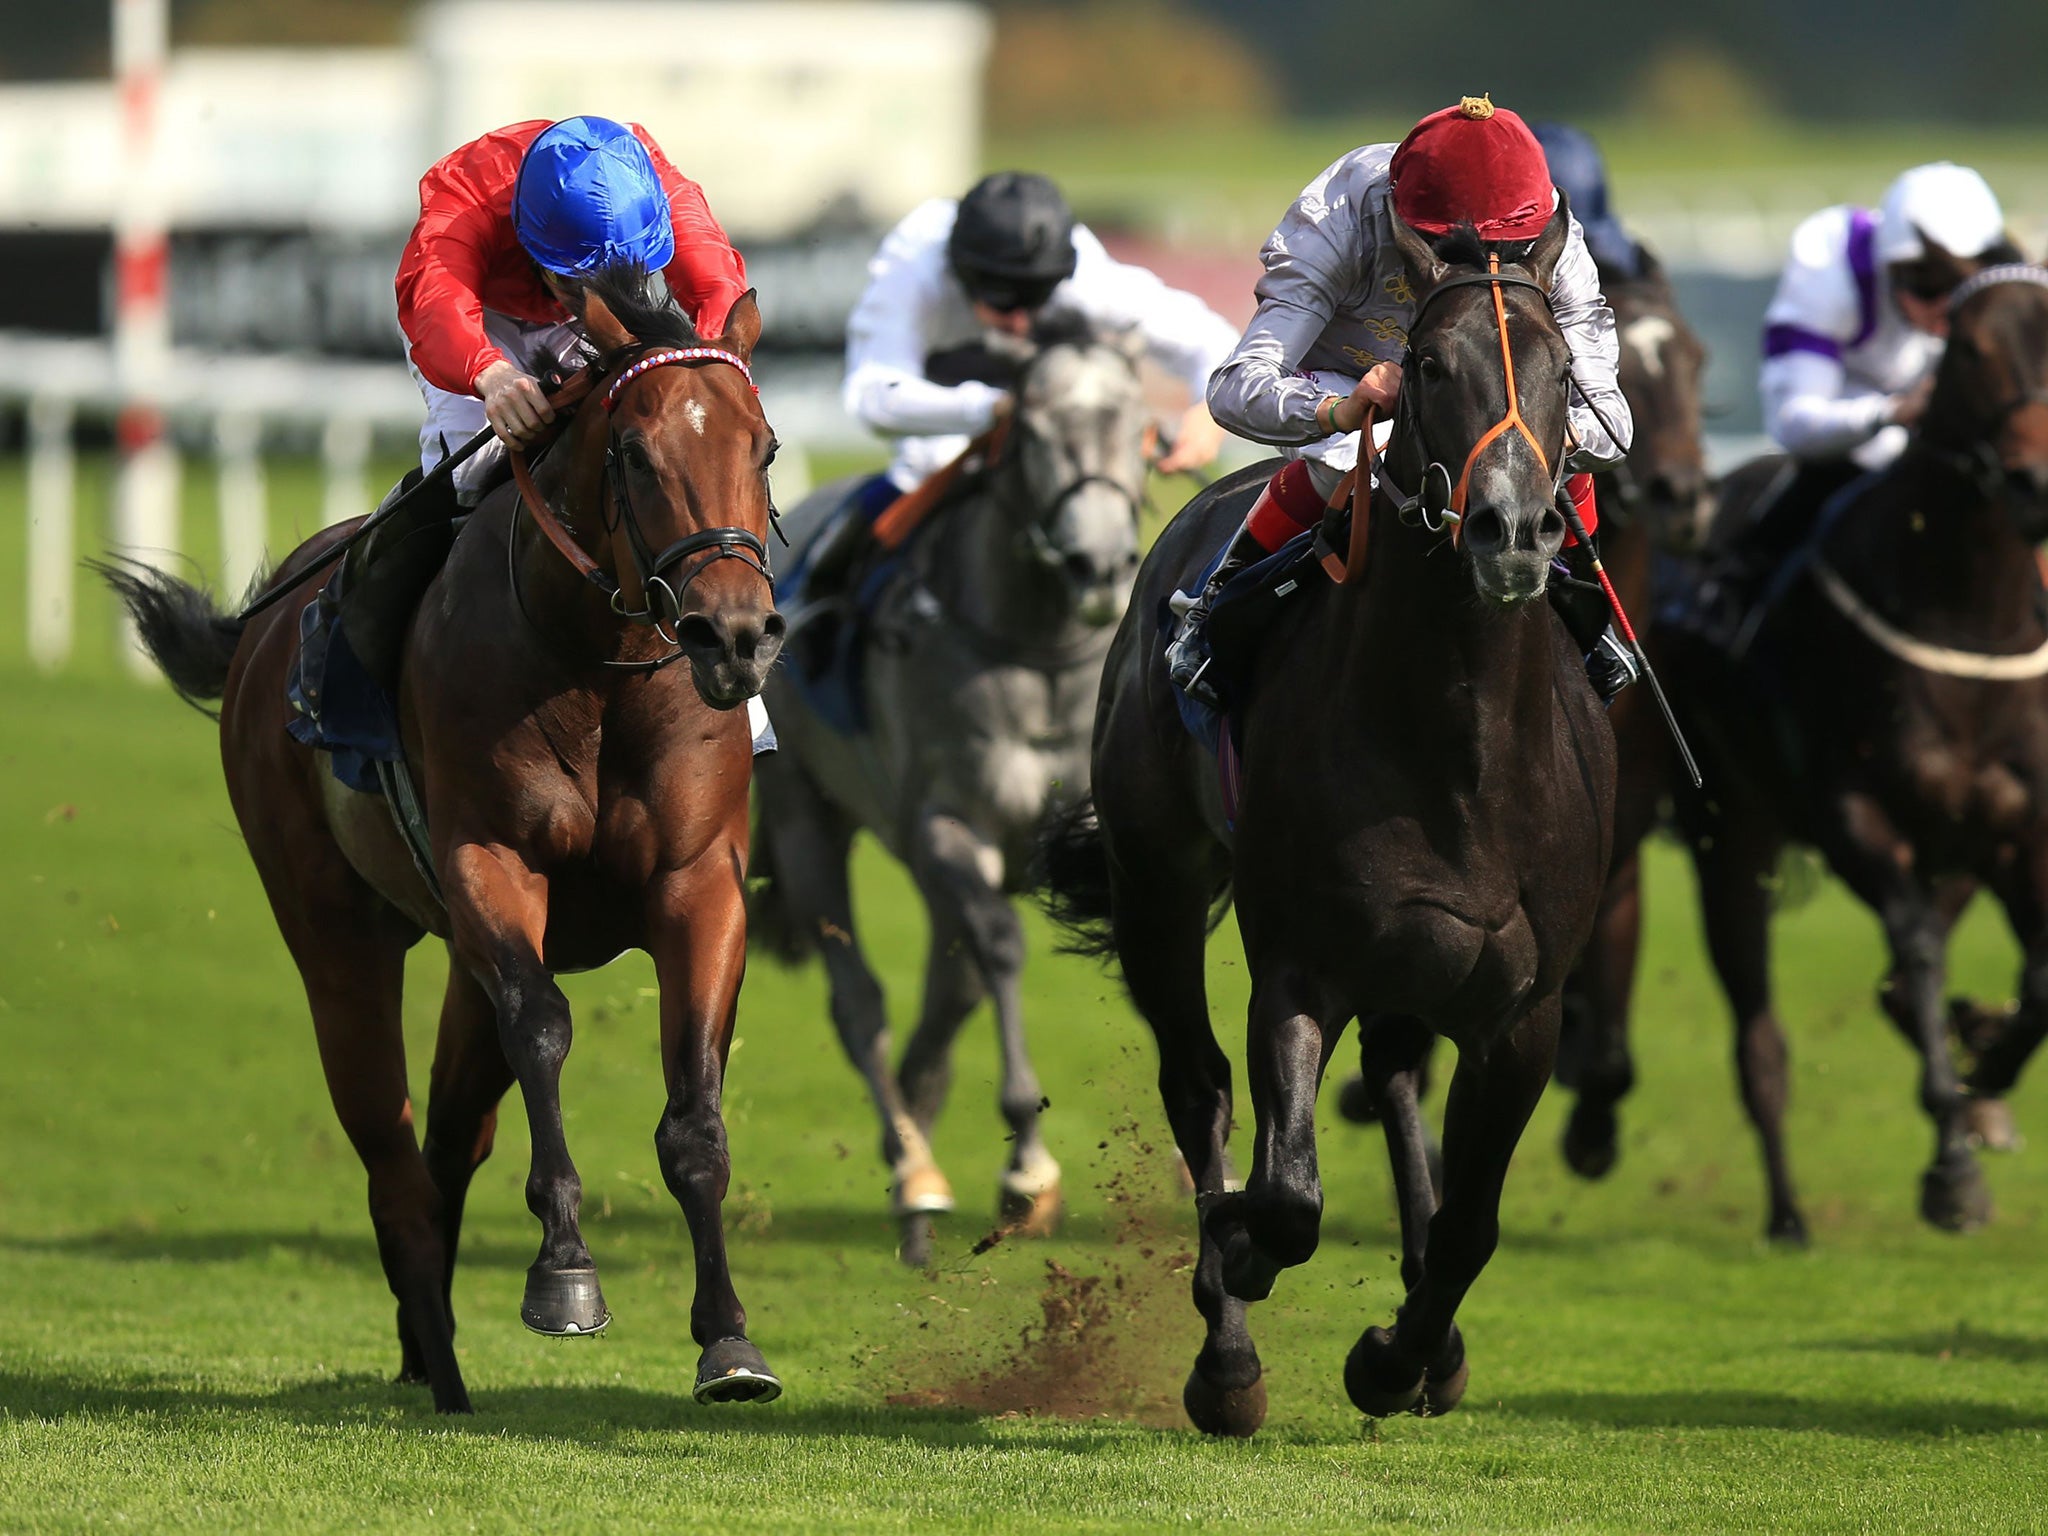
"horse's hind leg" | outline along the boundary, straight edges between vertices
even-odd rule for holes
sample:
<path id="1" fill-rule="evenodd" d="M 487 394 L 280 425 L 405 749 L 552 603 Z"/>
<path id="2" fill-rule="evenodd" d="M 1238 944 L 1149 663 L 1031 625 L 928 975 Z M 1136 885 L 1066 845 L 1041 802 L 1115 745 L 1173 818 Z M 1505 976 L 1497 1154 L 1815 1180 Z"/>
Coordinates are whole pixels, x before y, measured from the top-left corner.
<path id="1" fill-rule="evenodd" d="M 452 1287 L 466 1193 L 475 1172 L 493 1150 L 499 1102 L 515 1077 L 504 1055 L 494 1007 L 488 994 L 452 955 L 432 1067 L 424 1157 L 439 1193 L 448 1288 Z"/>
<path id="2" fill-rule="evenodd" d="M 869 1089 L 881 1126 L 881 1155 L 892 1171 L 894 1211 L 901 1225 L 901 1257 L 915 1266 L 929 1261 L 932 1217 L 953 1210 L 953 1192 L 931 1153 L 925 1130 L 906 1108 L 890 1063 L 890 1044 L 883 991 L 862 953 L 857 936 L 848 873 L 853 829 L 827 802 L 801 766 L 793 762 L 764 762 L 757 773 L 764 822 L 773 828 L 776 884 L 794 923 L 815 937 L 827 974 L 831 1016 L 843 1048 Z"/>
<path id="3" fill-rule="evenodd" d="M 1944 1000 L 1946 925 L 1934 893 L 1913 875 L 1910 849 L 1872 798 L 1852 793 L 1841 799 L 1837 835 L 1825 850 L 1838 875 L 1880 915 L 1894 962 L 1880 996 L 1883 1008 L 1920 1058 L 1920 1100 L 1935 1129 L 1935 1156 L 1923 1176 L 1920 1207 L 1923 1220 L 1949 1231 L 1967 1231 L 1984 1225 L 1991 1215 L 1990 1195 L 1968 1137 L 1968 1104 L 1950 1050 Z"/>
<path id="4" fill-rule="evenodd" d="M 951 1085 L 951 1052 L 960 1027 L 986 994 L 986 988 L 967 938 L 950 906 L 928 906 L 931 930 L 919 1021 L 907 1045 L 896 1078 L 903 1105 L 923 1146 L 927 1147 Z M 911 1210 L 904 1214 L 901 1256 L 906 1263 L 922 1265 L 931 1261 L 932 1221 L 930 1213 Z M 934 1163 L 917 1177 L 928 1184 L 936 1179 L 950 1209 L 951 1199 Z"/>
<path id="5" fill-rule="evenodd" d="M 1343 1371 L 1347 1392 L 1361 1411 L 1379 1416 L 1411 1409 L 1429 1413 L 1448 1412 L 1463 1397 L 1467 1376 L 1464 1346 L 1454 1322 L 1459 1305 L 1498 1245 L 1500 1197 L 1513 1152 L 1550 1075 L 1559 1024 L 1560 1000 L 1552 995 L 1517 1022 L 1484 1052 L 1462 1050 L 1449 1090 L 1444 1138 L 1445 1184 L 1443 1202 L 1429 1222 L 1419 1282 L 1409 1289 L 1393 1329 L 1369 1328 L 1352 1349 Z"/>
<path id="6" fill-rule="evenodd" d="M 1992 883 L 2023 950 L 2017 1009 L 1976 1057 L 1967 1083 L 1973 1095 L 1969 1119 L 1986 1146 L 2005 1150 L 2019 1144 L 2003 1102 L 2026 1063 L 2048 1033 L 2048 846 L 2024 850 L 2023 860 L 1999 874 Z"/>
<path id="7" fill-rule="evenodd" d="M 1730 1006 L 1735 1027 L 1735 1060 L 1742 1103 L 1760 1139 L 1768 1186 L 1767 1236 L 1774 1241 L 1804 1245 L 1808 1233 L 1789 1170 L 1782 1124 L 1789 1095 L 1789 1051 L 1771 1000 L 1769 962 L 1771 891 L 1768 883 L 1781 845 L 1775 834 L 1745 815 L 1726 813 L 1698 827 L 1688 827 L 1709 954 Z"/>
<path id="8" fill-rule="evenodd" d="M 925 815 L 914 834 L 910 868 L 933 915 L 934 944 L 956 933 L 963 941 L 994 1004 L 1001 1060 L 1000 1110 L 1010 1129 L 1013 1153 L 1001 1181 L 1001 1217 L 1025 1231 L 1043 1234 L 1055 1226 L 1060 1208 L 1060 1168 L 1041 1140 L 1039 1121 L 1044 1099 L 1025 1044 L 1021 990 L 1024 942 L 1021 921 L 1002 890 L 1003 862 L 1000 852 L 960 818 L 934 811 Z"/>
<path id="9" fill-rule="evenodd" d="M 469 1412 L 470 1403 L 453 1350 L 453 1324 L 444 1284 L 446 1261 L 439 1220 L 440 1202 L 416 1140 L 408 1090 L 401 1015 L 404 957 L 414 934 L 354 876 L 334 849 L 331 862 L 316 856 L 299 860 L 297 883 L 285 887 L 266 878 L 283 933 L 301 972 L 313 1017 L 323 1070 L 338 1119 L 368 1173 L 370 1213 L 386 1278 L 397 1302 L 402 1356 L 399 1381 L 429 1383 L 438 1412 Z M 309 887 L 323 882 L 347 890 L 344 901 L 309 903 Z"/>
<path id="10" fill-rule="evenodd" d="M 471 843 L 456 847 L 447 858 L 444 875 L 456 957 L 492 1001 L 502 1050 L 520 1086 L 529 1124 L 532 1153 L 525 1200 L 542 1225 L 542 1243 L 527 1278 L 520 1319 L 533 1331 L 556 1337 L 598 1332 L 610 1321 L 592 1256 L 579 1230 L 581 1183 L 566 1144 L 560 1100 L 560 1073 L 573 1041 L 570 1005 L 544 964 L 542 950 L 547 918 L 547 884 L 512 852 Z"/>

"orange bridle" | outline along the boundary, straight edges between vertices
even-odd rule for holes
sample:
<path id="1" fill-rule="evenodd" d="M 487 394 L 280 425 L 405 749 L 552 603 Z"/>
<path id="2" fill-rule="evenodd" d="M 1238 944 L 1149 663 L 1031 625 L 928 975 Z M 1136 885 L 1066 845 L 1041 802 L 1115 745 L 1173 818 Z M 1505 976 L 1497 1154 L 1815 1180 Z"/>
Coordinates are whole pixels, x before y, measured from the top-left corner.
<path id="1" fill-rule="evenodd" d="M 1546 473 L 1552 472 L 1548 456 L 1520 412 L 1516 376 L 1505 311 L 1503 283 L 1514 280 L 1500 277 L 1498 253 L 1489 252 L 1489 275 L 1481 281 L 1488 281 L 1500 340 L 1507 402 L 1507 413 L 1483 434 L 1470 451 L 1453 491 L 1450 505 L 1462 521 L 1473 466 L 1482 452 L 1510 430 L 1519 431 L 1536 455 Z M 1527 285 L 1541 291 L 1534 282 Z"/>

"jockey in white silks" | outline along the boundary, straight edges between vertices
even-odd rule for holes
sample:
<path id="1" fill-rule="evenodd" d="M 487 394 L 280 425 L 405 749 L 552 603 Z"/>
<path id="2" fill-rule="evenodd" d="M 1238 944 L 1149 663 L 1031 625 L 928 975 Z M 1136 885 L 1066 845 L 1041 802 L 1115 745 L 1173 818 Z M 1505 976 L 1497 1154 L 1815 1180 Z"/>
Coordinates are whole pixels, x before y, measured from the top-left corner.
<path id="1" fill-rule="evenodd" d="M 1198 468 L 1214 459 L 1223 437 L 1204 400 L 1210 373 L 1237 341 L 1234 327 L 1193 294 L 1174 289 L 1144 268 L 1114 260 L 1091 230 L 1077 223 L 1057 187 L 1041 175 L 1004 171 L 985 177 L 961 199 L 931 199 L 913 210 L 887 235 L 869 265 L 869 281 L 848 322 L 843 404 L 859 422 L 896 443 L 890 469 L 854 492 L 855 513 L 814 560 L 809 592 L 820 596 L 865 546 L 874 519 L 897 494 L 915 487 L 955 458 L 1010 407 L 1007 390 L 972 378 L 953 382 L 930 378 L 932 360 L 973 348 L 995 333 L 1023 339 L 1042 320 L 1080 318 L 1096 330 L 1135 332 L 1152 361 L 1186 384 L 1191 399 L 1157 468 L 1165 473 Z"/>
<path id="2" fill-rule="evenodd" d="M 1793 461 L 1774 491 L 1765 493 L 1720 580 L 1727 590 L 1714 604 L 1730 620 L 1747 608 L 1759 585 L 1806 539 L 1828 498 L 1863 473 L 1884 467 L 1901 453 L 1927 402 L 1946 338 L 1948 296 L 1962 281 L 1985 266 L 2023 259 L 2010 240 L 1998 200 L 1978 172 L 1946 161 L 1911 168 L 1893 182 L 1878 210 L 1842 205 L 1822 209 L 1797 226 L 1776 292 L 1766 312 L 1760 382 L 1765 429 Z"/>
<path id="3" fill-rule="evenodd" d="M 1358 433 L 1369 404 L 1383 412 L 1377 442 L 1389 432 L 1417 298 L 1393 240 L 1390 209 L 1428 239 L 1469 223 L 1487 244 L 1534 241 L 1558 206 L 1543 150 L 1517 115 L 1478 97 L 1424 118 L 1400 144 L 1372 144 L 1346 154 L 1310 183 L 1264 245 L 1256 314 L 1233 353 L 1211 378 L 1208 400 L 1217 422 L 1238 435 L 1277 446 L 1290 460 L 1263 491 L 1206 588 L 1189 607 L 1167 655 L 1176 685 L 1198 692 L 1208 649 L 1200 631 L 1210 603 L 1228 577 L 1316 523 L 1342 476 L 1358 464 Z M 1619 343 L 1581 227 L 1574 217 L 1550 285 L 1549 300 L 1585 394 L 1571 393 L 1570 493 L 1590 533 L 1598 527 L 1590 473 L 1624 458 L 1632 432 L 1632 417 L 1618 384 Z M 1610 699 L 1635 676 L 1630 654 L 1612 634 L 1592 636 L 1589 666 L 1602 697 Z"/>

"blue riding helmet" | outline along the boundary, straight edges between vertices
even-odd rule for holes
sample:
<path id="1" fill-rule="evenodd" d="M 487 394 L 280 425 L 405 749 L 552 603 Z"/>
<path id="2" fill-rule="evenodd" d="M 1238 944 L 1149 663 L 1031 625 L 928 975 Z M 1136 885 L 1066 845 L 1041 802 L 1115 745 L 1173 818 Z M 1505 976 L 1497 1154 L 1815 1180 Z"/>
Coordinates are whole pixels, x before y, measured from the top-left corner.
<path id="1" fill-rule="evenodd" d="M 1567 197 L 1573 214 L 1583 227 L 1588 248 L 1600 268 L 1633 278 L 1641 275 L 1641 252 L 1610 209 L 1604 158 L 1591 137 L 1575 127 L 1551 121 L 1531 124 L 1531 131 L 1545 152 L 1552 181 Z"/>
<path id="2" fill-rule="evenodd" d="M 625 125 L 602 117 L 582 116 L 553 123 L 531 143 L 522 161 L 514 193 L 514 224 L 519 242 L 540 266 L 561 276 L 580 276 L 622 263 L 637 263 L 649 272 L 664 269 L 672 258 L 675 246 L 669 199 L 645 147 Z"/>

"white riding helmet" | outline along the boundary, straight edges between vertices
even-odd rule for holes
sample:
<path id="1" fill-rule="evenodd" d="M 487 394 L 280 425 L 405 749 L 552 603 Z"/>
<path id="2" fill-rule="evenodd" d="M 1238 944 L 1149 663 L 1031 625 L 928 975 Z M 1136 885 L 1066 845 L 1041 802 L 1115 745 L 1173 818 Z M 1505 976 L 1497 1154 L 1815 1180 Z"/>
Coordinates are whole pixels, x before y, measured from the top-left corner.
<path id="1" fill-rule="evenodd" d="M 1927 254 L 1923 236 L 1956 257 L 1974 258 L 2005 238 L 2005 220 L 1997 198 L 1978 171 L 1943 161 L 1911 168 L 1896 178 L 1884 197 L 1876 232 L 1875 255 L 1884 264 L 1917 260 Z"/>

